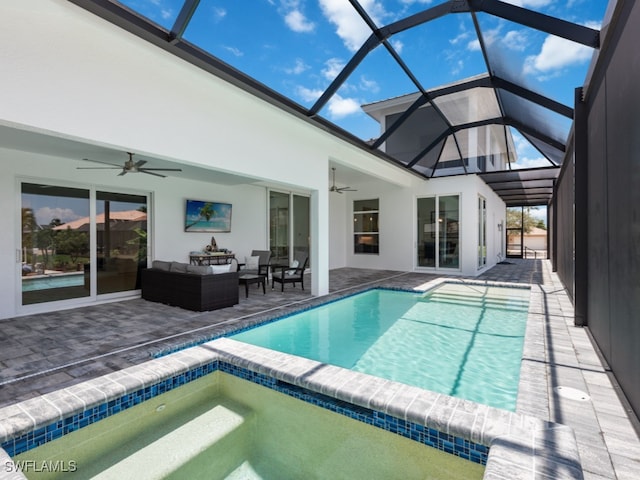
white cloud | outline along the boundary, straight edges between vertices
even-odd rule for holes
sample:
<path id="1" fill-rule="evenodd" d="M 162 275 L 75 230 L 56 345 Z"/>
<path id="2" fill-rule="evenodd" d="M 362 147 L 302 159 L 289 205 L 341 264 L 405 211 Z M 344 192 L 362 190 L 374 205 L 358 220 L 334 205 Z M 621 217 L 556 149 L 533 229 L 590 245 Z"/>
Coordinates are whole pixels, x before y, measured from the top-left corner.
<path id="1" fill-rule="evenodd" d="M 399 54 L 401 54 L 404 47 L 404 46 L 403 42 L 397 39 L 392 39 L 390 42 L 395 51 Z"/>
<path id="2" fill-rule="evenodd" d="M 379 85 L 375 80 L 371 80 L 365 77 L 365 76 L 361 76 L 359 86 L 361 90 L 369 92 L 376 93 L 380 91 L 380 89 Z"/>
<path id="3" fill-rule="evenodd" d="M 303 101 L 308 103 L 313 102 L 320 98 L 324 90 L 316 89 L 310 89 L 299 85 L 296 89 L 296 93 Z"/>
<path id="4" fill-rule="evenodd" d="M 328 107 L 331 118 L 341 118 L 361 111 L 360 108 L 360 102 L 359 102 L 352 98 L 343 98 L 337 94 L 332 97 L 328 103 Z"/>
<path id="5" fill-rule="evenodd" d="M 547 218 L 547 207 L 545 206 L 539 206 L 535 207 L 531 207 L 528 213 L 533 217 L 536 219 L 541 220 L 546 224 Z"/>
<path id="6" fill-rule="evenodd" d="M 223 48 L 233 54 L 234 56 L 239 57 L 243 56 L 244 54 L 241 50 L 236 47 L 226 46 L 223 47 Z"/>
<path id="7" fill-rule="evenodd" d="M 502 38 L 502 44 L 509 49 L 515 51 L 524 51 L 527 46 L 528 39 L 526 33 L 523 31 L 511 30 L 506 33 Z"/>
<path id="8" fill-rule="evenodd" d="M 467 45 L 467 49 L 471 51 L 480 51 L 481 49 L 480 47 L 480 43 L 478 39 L 477 39 L 470 41 Z"/>
<path id="9" fill-rule="evenodd" d="M 454 65 L 451 71 L 451 74 L 455 76 L 459 75 L 463 70 L 464 68 L 464 64 L 463 60 L 459 59 L 454 63 Z"/>
<path id="10" fill-rule="evenodd" d="M 537 55 L 528 56 L 525 60 L 524 73 L 529 75 L 546 74 L 556 72 L 570 66 L 578 65 L 589 61 L 593 53 L 593 49 L 583 45 L 555 36 L 549 35 L 545 40 L 540 51 Z"/>
<path id="11" fill-rule="evenodd" d="M 344 97 L 338 94 L 334 94 L 329 100 L 327 104 L 328 114 L 329 118 L 334 119 L 342 118 L 352 114 L 361 112 L 361 102 L 354 98 Z M 310 89 L 303 86 L 296 87 L 296 95 L 305 103 L 312 103 L 318 100 L 323 93 L 323 90 L 319 89 Z"/>
<path id="12" fill-rule="evenodd" d="M 295 62 L 294 66 L 289 68 L 284 69 L 285 73 L 294 75 L 298 75 L 309 69 L 309 65 L 305 64 L 303 60 L 298 58 Z"/>
<path id="13" fill-rule="evenodd" d="M 468 39 L 470 35 L 468 31 L 464 31 L 452 39 L 449 40 L 449 44 L 456 45 Z"/>
<path id="14" fill-rule="evenodd" d="M 214 7 L 212 10 L 215 20 L 220 20 L 227 16 L 227 10 L 223 8 L 219 7 Z"/>
<path id="15" fill-rule="evenodd" d="M 553 165 L 545 157 L 541 156 L 539 151 L 533 147 L 533 145 L 523 136 L 518 132 L 512 128 L 511 131 L 517 155 L 517 162 L 510 165 L 514 169 L 518 169 L 544 167 L 549 167 Z"/>
<path id="16" fill-rule="evenodd" d="M 345 65 L 343 61 L 337 58 L 329 58 L 325 63 L 325 68 L 322 69 L 322 74 L 327 80 L 331 81 L 341 72 Z"/>
<path id="17" fill-rule="evenodd" d="M 519 157 L 517 162 L 511 164 L 511 168 L 516 169 L 534 168 L 541 167 L 550 167 L 551 163 L 544 157 L 531 158 L 527 157 Z"/>
<path id="18" fill-rule="evenodd" d="M 315 28 L 315 24 L 309 21 L 301 11 L 295 9 L 284 15 L 285 22 L 290 29 L 296 32 L 301 33 L 305 33 L 312 32 Z"/>
<path id="19" fill-rule="evenodd" d="M 500 27 L 497 28 L 486 30 L 483 34 L 483 40 L 486 46 L 489 46 L 500 39 Z M 471 51 L 480 51 L 480 43 L 478 39 L 470 41 L 467 45 L 467 49 Z"/>
<path id="20" fill-rule="evenodd" d="M 372 32 L 348 1 L 342 0 L 319 0 L 320 6 L 324 15 L 330 22 L 336 26 L 336 33 L 342 40 L 345 46 L 351 51 L 357 51 Z M 382 25 L 381 20 L 387 16 L 381 3 L 375 0 L 361 0 L 360 3 L 364 9 L 378 26 Z"/>
<path id="21" fill-rule="evenodd" d="M 75 220 L 81 217 L 72 210 L 74 209 L 64 208 L 59 208 L 43 207 L 34 212 L 37 223 L 42 226 L 47 225 L 54 219 L 58 219 L 65 223 Z"/>

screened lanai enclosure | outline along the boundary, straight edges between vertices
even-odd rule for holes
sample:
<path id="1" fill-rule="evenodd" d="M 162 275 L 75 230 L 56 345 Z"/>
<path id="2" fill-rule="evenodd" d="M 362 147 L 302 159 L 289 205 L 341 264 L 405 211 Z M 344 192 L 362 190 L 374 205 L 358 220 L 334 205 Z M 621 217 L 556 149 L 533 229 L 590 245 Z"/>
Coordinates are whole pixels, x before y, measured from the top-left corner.
<path id="1" fill-rule="evenodd" d="M 558 2 L 541 0 L 270 0 L 246 2 L 227 0 L 68 0 L 178 58 L 228 82 L 296 118 L 318 128 L 426 182 L 439 177 L 478 175 L 509 207 L 547 207 L 548 257 L 575 305 L 576 325 L 588 327 L 634 411 L 640 413 L 640 348 L 640 323 L 636 320 L 640 307 L 638 206 L 640 202 L 636 171 L 638 158 L 640 51 L 640 6 L 628 0 Z M 164 113 L 168 123 L 181 121 L 160 105 L 151 105 L 152 110 Z M 103 50 L 117 58 L 118 52 L 105 45 Z M 189 90 L 189 85 L 175 82 L 175 89 Z M 500 229 L 506 241 L 506 225 L 492 225 Z M 113 75 L 127 76 L 126 68 Z M 421 232 L 429 239 L 432 231 Z"/>
<path id="2" fill-rule="evenodd" d="M 452 175 L 493 172 L 486 180 L 509 206 L 547 204 L 564 157 L 573 115 L 573 88 L 580 85 L 586 73 L 586 63 L 569 88 L 559 87 L 560 82 L 524 81 L 547 73 L 529 57 L 519 60 L 511 52 L 524 50 L 528 43 L 558 42 L 580 58 L 588 58 L 600 45 L 599 29 L 572 22 L 572 8 L 535 10 L 517 6 L 528 2 L 453 0 L 441 2 L 407 1 L 337 1 L 253 2 L 249 11 L 242 2 L 201 0 L 153 2 L 138 0 L 71 0 L 77 4 L 150 41 L 172 53 L 350 141 L 355 142 L 395 164 L 425 178 Z M 537 154 L 535 165 L 519 161 L 516 144 L 527 143 Z M 603 18 L 605 2 L 599 2 L 592 24 Z M 462 54 L 454 55 L 452 44 L 459 42 L 466 45 Z M 446 40 L 440 33 L 453 32 Z M 451 83 L 451 72 L 459 79 Z M 562 17 L 550 14 L 561 10 Z"/>

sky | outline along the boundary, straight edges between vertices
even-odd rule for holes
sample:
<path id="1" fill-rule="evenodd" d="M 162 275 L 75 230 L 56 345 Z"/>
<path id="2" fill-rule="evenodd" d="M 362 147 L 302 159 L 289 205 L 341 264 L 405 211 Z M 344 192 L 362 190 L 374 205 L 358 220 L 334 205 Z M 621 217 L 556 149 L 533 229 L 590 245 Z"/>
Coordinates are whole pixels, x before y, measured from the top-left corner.
<path id="1" fill-rule="evenodd" d="M 306 108 L 310 108 L 372 32 L 347 0 L 202 0 L 183 35 L 185 39 Z M 492 64 L 501 76 L 572 107 L 575 88 L 583 84 L 593 52 L 590 48 L 480 12 L 476 16 Z M 486 65 L 471 15 L 466 12 L 445 16 L 391 36 L 390 43 L 426 90 L 486 72 Z M 361 110 L 361 105 L 418 91 L 417 86 L 405 74 L 384 47 L 376 47 L 364 60 L 320 112 L 321 116 L 365 140 L 379 136 L 379 125 Z M 607 0 L 505 0 L 512 4 L 596 29 L 600 28 L 607 4 Z M 384 26 L 440 4 L 442 0 L 361 0 L 360 3 L 377 26 Z M 182 0 L 121 0 L 125 5 L 170 30 L 182 6 Z M 521 168 L 551 165 L 516 131 L 511 128 Z M 554 114 L 542 120 L 558 127 L 559 136 L 564 140 L 570 129 L 570 120 Z"/>

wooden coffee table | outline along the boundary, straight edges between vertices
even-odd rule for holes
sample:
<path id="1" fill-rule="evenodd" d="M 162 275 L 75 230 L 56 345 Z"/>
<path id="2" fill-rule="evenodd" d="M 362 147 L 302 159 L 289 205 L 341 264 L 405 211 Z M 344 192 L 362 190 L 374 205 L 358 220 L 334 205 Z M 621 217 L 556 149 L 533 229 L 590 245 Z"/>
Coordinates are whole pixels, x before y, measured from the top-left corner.
<path id="1" fill-rule="evenodd" d="M 243 274 L 239 276 L 239 283 L 245 285 L 245 293 L 248 298 L 248 289 L 250 284 L 255 284 L 262 285 L 263 293 L 264 294 L 266 293 L 265 282 L 266 275 Z"/>

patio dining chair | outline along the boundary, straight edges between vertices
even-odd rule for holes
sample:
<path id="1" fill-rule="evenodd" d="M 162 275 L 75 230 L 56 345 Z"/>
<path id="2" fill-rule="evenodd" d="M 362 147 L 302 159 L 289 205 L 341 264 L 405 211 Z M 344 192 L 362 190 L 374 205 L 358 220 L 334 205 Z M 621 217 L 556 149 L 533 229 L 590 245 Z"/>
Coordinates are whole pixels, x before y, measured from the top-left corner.
<path id="1" fill-rule="evenodd" d="M 308 265 L 308 255 L 304 252 L 296 252 L 294 256 L 294 260 L 291 266 L 286 266 L 272 267 L 273 271 L 272 274 L 272 290 L 276 282 L 281 283 L 281 291 L 284 291 L 284 283 L 292 283 L 295 288 L 295 283 L 300 283 L 302 290 L 304 290 L 304 273 Z"/>
<path id="2" fill-rule="evenodd" d="M 250 257 L 245 257 L 245 263 L 240 265 L 240 272 L 243 274 L 261 275 L 268 276 L 271 256 L 271 251 L 267 250 L 252 250 Z M 253 260 L 255 263 L 250 262 Z M 257 262 L 255 262 L 257 256 Z"/>

